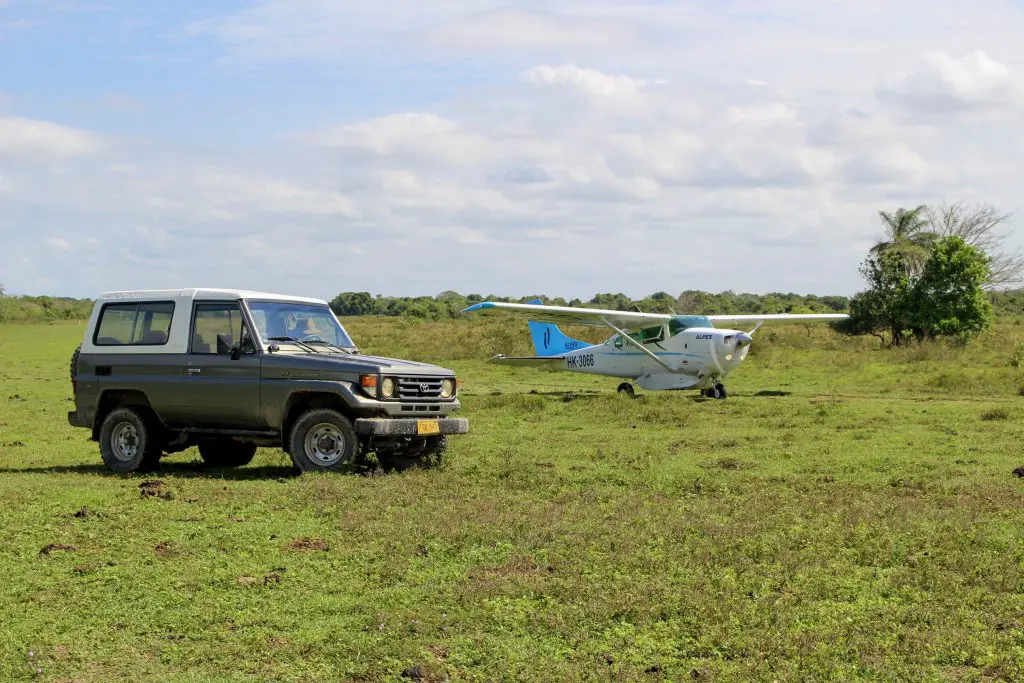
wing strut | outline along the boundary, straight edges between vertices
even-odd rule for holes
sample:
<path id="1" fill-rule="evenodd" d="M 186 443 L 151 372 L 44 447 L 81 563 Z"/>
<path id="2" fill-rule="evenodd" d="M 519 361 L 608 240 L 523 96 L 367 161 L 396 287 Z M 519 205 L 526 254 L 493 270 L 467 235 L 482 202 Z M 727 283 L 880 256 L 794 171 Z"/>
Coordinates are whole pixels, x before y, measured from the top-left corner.
<path id="1" fill-rule="evenodd" d="M 610 328 L 619 334 L 625 340 L 638 348 L 670 372 L 678 372 L 670 366 L 655 354 L 614 325 L 607 320 L 603 318 L 601 320 Z"/>

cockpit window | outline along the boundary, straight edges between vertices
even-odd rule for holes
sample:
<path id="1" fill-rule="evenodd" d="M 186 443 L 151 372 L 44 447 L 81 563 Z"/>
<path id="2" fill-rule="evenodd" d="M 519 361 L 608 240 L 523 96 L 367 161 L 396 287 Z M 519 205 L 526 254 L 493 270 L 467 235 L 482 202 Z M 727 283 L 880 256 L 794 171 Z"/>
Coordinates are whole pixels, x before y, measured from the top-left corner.
<path id="1" fill-rule="evenodd" d="M 709 328 L 713 326 L 709 318 L 705 316 L 695 315 L 674 316 L 669 322 L 669 332 L 672 337 L 687 329 L 693 327 Z"/>
<path id="2" fill-rule="evenodd" d="M 266 343 L 270 337 L 289 337 L 305 342 L 322 341 L 344 349 L 355 346 L 328 306 L 286 302 L 267 302 L 249 301 L 247 305 L 261 339 Z"/>
<path id="3" fill-rule="evenodd" d="M 646 344 L 663 341 L 665 328 L 664 325 L 659 325 L 641 329 L 629 335 L 633 339 L 642 344 Z M 615 347 L 622 348 L 624 341 L 620 335 L 615 338 Z"/>

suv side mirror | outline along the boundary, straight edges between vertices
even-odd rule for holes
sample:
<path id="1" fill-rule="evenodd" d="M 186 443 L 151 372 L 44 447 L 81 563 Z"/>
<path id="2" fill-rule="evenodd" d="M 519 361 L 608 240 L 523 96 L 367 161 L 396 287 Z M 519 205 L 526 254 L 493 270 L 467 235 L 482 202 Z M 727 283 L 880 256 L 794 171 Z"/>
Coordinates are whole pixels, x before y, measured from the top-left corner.
<path id="1" fill-rule="evenodd" d="M 230 356 L 232 360 L 239 360 L 241 355 L 241 350 L 240 346 L 236 344 L 231 347 L 230 352 Z"/>

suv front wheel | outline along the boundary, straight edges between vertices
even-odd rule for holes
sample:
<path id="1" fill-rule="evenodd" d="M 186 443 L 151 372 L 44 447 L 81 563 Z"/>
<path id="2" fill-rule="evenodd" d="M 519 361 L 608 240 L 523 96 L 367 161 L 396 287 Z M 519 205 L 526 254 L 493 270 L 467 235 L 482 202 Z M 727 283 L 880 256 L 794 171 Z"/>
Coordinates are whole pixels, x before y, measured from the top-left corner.
<path id="1" fill-rule="evenodd" d="M 119 408 L 110 412 L 103 421 L 99 435 L 100 452 L 105 465 L 111 470 L 121 473 L 150 470 L 156 467 L 160 458 L 161 450 L 151 430 L 150 426 L 139 412 L 132 408 Z"/>
<path id="2" fill-rule="evenodd" d="M 330 409 L 313 409 L 302 415 L 296 422 L 292 429 L 289 441 L 289 450 L 295 467 L 302 471 L 332 471 L 342 469 L 353 463 L 358 450 L 358 438 L 350 421 L 338 411 Z"/>

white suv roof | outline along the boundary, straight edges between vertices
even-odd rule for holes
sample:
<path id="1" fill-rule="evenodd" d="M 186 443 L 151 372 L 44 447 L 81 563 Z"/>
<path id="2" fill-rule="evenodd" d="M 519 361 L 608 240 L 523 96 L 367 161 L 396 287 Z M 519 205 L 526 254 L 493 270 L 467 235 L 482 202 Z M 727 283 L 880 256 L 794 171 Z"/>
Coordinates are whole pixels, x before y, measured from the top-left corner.
<path id="1" fill-rule="evenodd" d="M 235 300 L 240 299 L 281 301 L 327 305 L 326 301 L 322 299 L 236 289 L 202 288 L 187 288 L 183 289 L 145 290 L 104 292 L 97 301 L 166 298 L 222 300 Z"/>

